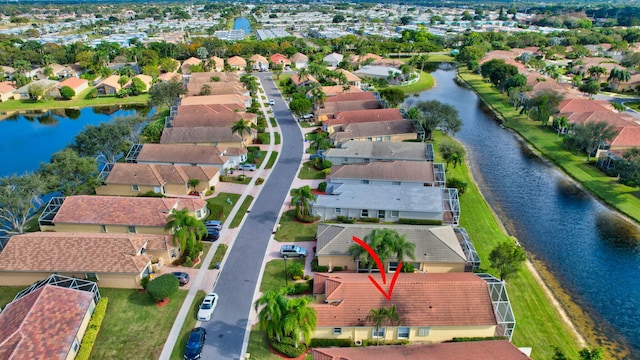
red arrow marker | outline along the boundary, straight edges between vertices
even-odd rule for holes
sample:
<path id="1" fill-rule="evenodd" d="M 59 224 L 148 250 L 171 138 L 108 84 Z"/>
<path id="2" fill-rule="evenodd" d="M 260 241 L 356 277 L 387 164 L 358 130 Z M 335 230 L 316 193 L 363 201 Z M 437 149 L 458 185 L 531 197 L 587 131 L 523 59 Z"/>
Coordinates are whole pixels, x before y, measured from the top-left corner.
<path id="1" fill-rule="evenodd" d="M 386 286 L 386 275 L 384 271 L 383 265 L 377 254 L 370 246 L 360 239 L 354 236 L 353 235 L 352 240 L 365 249 L 373 259 L 377 266 L 380 272 L 382 279 L 382 284 Z M 374 285 L 383 295 L 386 299 L 390 301 L 394 286 L 401 270 L 403 265 L 400 261 L 397 268 L 391 281 L 388 293 L 384 290 L 380 284 L 370 275 L 369 276 L 370 280 Z"/>

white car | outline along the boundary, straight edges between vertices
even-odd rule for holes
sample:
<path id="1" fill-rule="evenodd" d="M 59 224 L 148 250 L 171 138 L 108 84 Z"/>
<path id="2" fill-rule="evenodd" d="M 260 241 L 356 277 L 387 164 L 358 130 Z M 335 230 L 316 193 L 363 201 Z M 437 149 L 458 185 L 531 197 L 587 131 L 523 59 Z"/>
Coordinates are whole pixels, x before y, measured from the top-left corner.
<path id="1" fill-rule="evenodd" d="M 275 106 L 275 101 L 272 99 L 269 100 L 269 105 L 273 106 L 274 104 Z"/>
<path id="2" fill-rule="evenodd" d="M 208 293 L 205 297 L 203 301 L 200 306 L 197 316 L 198 321 L 209 321 L 216 307 L 219 298 L 216 293 Z"/>

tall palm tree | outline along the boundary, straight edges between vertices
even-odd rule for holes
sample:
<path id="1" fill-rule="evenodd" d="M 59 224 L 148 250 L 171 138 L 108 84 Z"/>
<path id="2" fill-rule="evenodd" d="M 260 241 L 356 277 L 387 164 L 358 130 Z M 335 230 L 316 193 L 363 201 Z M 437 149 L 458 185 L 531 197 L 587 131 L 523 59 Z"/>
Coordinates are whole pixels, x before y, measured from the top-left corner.
<path id="1" fill-rule="evenodd" d="M 299 80 L 301 80 L 306 77 L 310 75 L 310 73 L 308 67 L 302 67 L 298 70 L 297 75 Z"/>
<path id="2" fill-rule="evenodd" d="M 399 236 L 396 231 L 389 229 L 381 229 L 373 229 L 369 234 L 364 237 L 363 241 L 369 245 L 376 253 L 381 263 L 384 264 L 385 260 L 395 253 L 395 244 Z M 369 273 L 373 272 L 373 268 L 376 264 L 374 260 L 368 252 L 358 244 L 352 244 L 349 249 L 350 254 L 355 261 L 360 261 L 360 263 L 368 268 Z M 385 269 L 378 269 L 381 271 L 385 271 Z"/>
<path id="3" fill-rule="evenodd" d="M 401 324 L 400 314 L 396 311 L 396 307 L 393 303 L 389 308 L 385 308 L 385 316 L 386 314 L 385 322 L 391 326 L 397 326 Z"/>
<path id="4" fill-rule="evenodd" d="M 258 322 L 261 329 L 266 332 L 268 337 L 271 339 L 275 337 L 276 341 L 280 342 L 282 336 L 284 336 L 284 322 L 287 300 L 283 290 L 277 291 L 269 290 L 264 293 L 254 304 L 256 312 L 262 305 L 263 307 L 258 314 Z"/>
<path id="5" fill-rule="evenodd" d="M 376 335 L 379 333 L 379 330 L 382 326 L 387 316 L 386 314 L 386 310 L 385 308 L 382 308 L 378 309 L 370 309 L 370 310 L 366 318 L 367 321 L 370 321 L 374 323 L 374 326 Z M 379 336 L 376 336 L 376 339 L 377 345 L 379 345 Z"/>
<path id="6" fill-rule="evenodd" d="M 404 262 L 405 258 L 409 258 L 415 261 L 415 257 L 414 253 L 415 249 L 415 244 L 406 240 L 405 236 L 398 235 L 393 246 L 393 251 L 395 255 L 398 262 Z"/>
<path id="7" fill-rule="evenodd" d="M 310 299 L 307 297 L 306 297 L 288 299 L 286 306 L 286 312 L 283 321 L 284 334 L 290 336 L 294 341 L 294 345 L 297 349 L 299 339 L 302 337 L 305 343 L 310 344 L 311 336 L 316 326 L 317 320 L 317 315 L 315 309 L 309 307 Z"/>
<path id="8" fill-rule="evenodd" d="M 174 245 L 179 245 L 181 253 L 188 256 L 196 242 L 201 240 L 205 236 L 207 235 L 207 230 L 204 224 L 193 216 L 189 214 L 189 210 L 186 208 L 179 210 L 173 209 L 171 213 L 167 218 L 167 222 L 165 225 L 165 230 L 171 230 L 173 234 L 173 241 Z"/>
<path id="9" fill-rule="evenodd" d="M 321 85 L 317 83 L 314 83 L 311 88 L 310 91 L 314 104 L 316 108 L 319 108 L 323 106 L 327 96 L 326 95 L 322 89 Z"/>
<path id="10" fill-rule="evenodd" d="M 599 66 L 592 66 L 588 69 L 588 73 L 589 73 L 591 77 L 598 78 L 603 75 L 605 75 L 607 74 L 607 70 L 603 67 Z"/>
<path id="11" fill-rule="evenodd" d="M 245 140 L 244 135 L 247 133 L 251 133 L 251 128 L 250 126 L 246 124 L 244 120 L 239 120 L 233 124 L 231 130 L 232 130 L 232 134 L 235 133 L 239 133 L 237 134 L 241 137 L 243 146 L 245 145 Z"/>
<path id="12" fill-rule="evenodd" d="M 311 188 L 307 185 L 304 186 L 297 189 L 290 190 L 293 197 L 292 202 L 296 208 L 296 217 L 299 219 L 310 215 L 310 201 L 315 201 L 317 197 L 312 192 Z"/>
<path id="13" fill-rule="evenodd" d="M 310 146 L 311 148 L 316 150 L 317 153 L 320 150 L 326 150 L 330 148 L 331 144 L 331 142 L 328 136 L 328 132 L 318 132 L 317 134 L 316 132 L 314 139 L 311 141 Z"/>
<path id="14" fill-rule="evenodd" d="M 611 82 L 615 83 L 615 87 L 617 90 L 617 88 L 621 82 L 627 82 L 629 81 L 631 76 L 630 75 L 629 71 L 626 69 L 613 68 L 610 73 L 609 78 L 608 76 L 608 81 Z"/>
<path id="15" fill-rule="evenodd" d="M 200 180 L 196 178 L 193 178 L 188 180 L 188 185 L 194 190 L 192 191 L 196 191 L 196 189 L 200 182 Z"/>

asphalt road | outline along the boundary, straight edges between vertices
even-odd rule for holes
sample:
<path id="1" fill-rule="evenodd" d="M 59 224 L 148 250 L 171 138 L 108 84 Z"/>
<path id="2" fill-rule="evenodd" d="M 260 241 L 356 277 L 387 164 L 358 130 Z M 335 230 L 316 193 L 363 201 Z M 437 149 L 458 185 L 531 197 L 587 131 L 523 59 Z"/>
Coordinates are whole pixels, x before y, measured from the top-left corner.
<path id="1" fill-rule="evenodd" d="M 221 297 L 210 322 L 202 323 L 207 331 L 207 339 L 202 353 L 203 359 L 240 359 L 253 298 L 266 249 L 281 208 L 288 194 L 292 182 L 297 174 L 302 157 L 303 150 L 302 133 L 271 78 L 272 73 L 258 73 L 268 99 L 274 99 L 276 104 L 272 107 L 280 128 L 282 143 L 282 148 L 278 162 L 254 203 L 232 247 L 214 290 Z"/>

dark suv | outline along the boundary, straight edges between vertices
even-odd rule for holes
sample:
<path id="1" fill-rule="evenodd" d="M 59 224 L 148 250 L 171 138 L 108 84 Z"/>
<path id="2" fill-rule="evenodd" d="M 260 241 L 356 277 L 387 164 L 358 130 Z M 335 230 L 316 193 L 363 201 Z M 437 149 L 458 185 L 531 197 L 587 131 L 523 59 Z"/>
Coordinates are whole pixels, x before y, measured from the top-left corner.
<path id="1" fill-rule="evenodd" d="M 189 336 L 185 351 L 184 358 L 186 360 L 193 360 L 201 358 L 201 354 L 206 337 L 206 330 L 201 327 L 197 327 L 192 330 Z"/>

